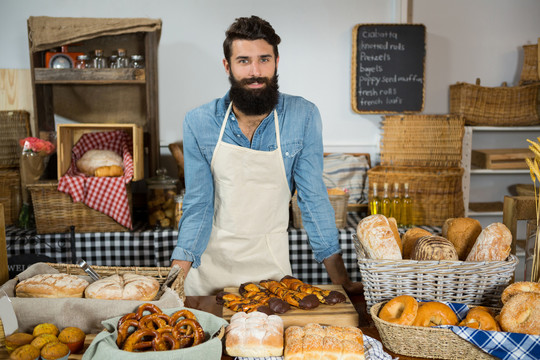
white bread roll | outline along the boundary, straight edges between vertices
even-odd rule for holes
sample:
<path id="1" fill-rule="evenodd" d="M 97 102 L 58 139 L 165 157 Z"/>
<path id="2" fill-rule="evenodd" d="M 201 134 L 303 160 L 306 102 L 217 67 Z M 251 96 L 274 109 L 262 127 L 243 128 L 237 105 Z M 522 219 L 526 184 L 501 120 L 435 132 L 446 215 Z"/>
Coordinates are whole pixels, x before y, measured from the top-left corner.
<path id="1" fill-rule="evenodd" d="M 230 323 L 226 329 L 226 339 L 225 343 L 227 355 L 235 357 L 259 357 L 282 356 L 283 350 L 283 322 L 279 316 L 275 315 L 269 315 L 256 311 L 248 314 L 244 312 L 235 313 L 231 318 Z"/>
<path id="2" fill-rule="evenodd" d="M 503 224 L 496 222 L 498 223 L 493 223 L 484 228 L 476 240 L 465 261 L 504 261 L 509 256 L 511 248 L 512 238 L 510 230 Z"/>
<path id="3" fill-rule="evenodd" d="M 121 275 L 117 274 L 95 281 L 86 288 L 85 293 L 86 298 L 94 299 L 117 300 L 129 300 L 150 301 L 154 299 L 158 292 L 160 287 L 159 282 L 153 277 L 129 273 Z"/>
<path id="4" fill-rule="evenodd" d="M 399 237 L 399 232 L 396 236 L 391 221 L 381 214 L 375 214 L 366 217 L 361 220 L 357 227 L 357 235 L 359 240 L 366 252 L 367 257 L 371 259 L 402 259 L 400 248 L 401 239 Z"/>
<path id="5" fill-rule="evenodd" d="M 85 289 L 89 283 L 85 280 L 74 275 L 64 274 L 39 274 L 22 281 L 17 284 L 15 289 L 16 297 L 31 298 L 62 298 L 73 297 L 82 298 Z"/>
<path id="6" fill-rule="evenodd" d="M 103 167 L 110 166 L 118 166 L 124 168 L 123 162 L 123 158 L 114 151 L 106 150 L 92 149 L 83 154 L 83 156 L 77 161 L 76 165 L 79 170 L 88 176 L 94 176 L 96 169 Z"/>

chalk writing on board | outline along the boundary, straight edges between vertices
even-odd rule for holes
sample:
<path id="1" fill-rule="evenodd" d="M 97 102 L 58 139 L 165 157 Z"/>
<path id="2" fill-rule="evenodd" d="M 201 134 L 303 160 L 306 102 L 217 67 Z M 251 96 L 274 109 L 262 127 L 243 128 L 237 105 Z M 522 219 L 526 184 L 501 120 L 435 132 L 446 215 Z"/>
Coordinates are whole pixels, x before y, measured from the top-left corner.
<path id="1" fill-rule="evenodd" d="M 425 38 L 425 25 L 381 24 L 365 24 L 355 26 L 353 33 L 352 99 L 353 110 L 360 113 L 418 112 L 423 110 L 424 102 L 424 90 Z"/>

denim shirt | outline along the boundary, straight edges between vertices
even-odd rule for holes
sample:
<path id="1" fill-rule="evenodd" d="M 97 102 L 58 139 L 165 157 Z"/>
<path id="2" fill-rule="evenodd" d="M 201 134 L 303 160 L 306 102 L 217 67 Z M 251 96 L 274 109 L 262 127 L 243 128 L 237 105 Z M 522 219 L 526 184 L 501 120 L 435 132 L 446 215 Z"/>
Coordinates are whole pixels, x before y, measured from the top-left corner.
<path id="1" fill-rule="evenodd" d="M 276 107 L 280 130 L 282 153 L 288 183 L 292 195 L 296 189 L 298 193 L 298 204 L 302 214 L 302 222 L 308 236 L 316 261 L 321 262 L 326 258 L 341 251 L 339 243 L 334 211 L 330 203 L 322 176 L 323 166 L 322 124 L 320 113 L 314 104 L 300 97 L 280 93 Z M 183 126 L 183 145 L 186 192 L 183 202 L 183 212 L 179 226 L 178 242 L 170 259 L 191 261 L 194 269 L 201 264 L 201 256 L 207 246 L 211 232 L 214 212 L 214 185 L 210 166 L 213 154 L 230 100 L 228 93 L 223 97 L 210 102 L 187 113 Z M 261 151 L 274 151 L 277 147 L 273 110 L 260 124 L 254 134 L 251 143 L 242 132 L 233 112 L 231 110 L 223 137 L 224 142 Z"/>

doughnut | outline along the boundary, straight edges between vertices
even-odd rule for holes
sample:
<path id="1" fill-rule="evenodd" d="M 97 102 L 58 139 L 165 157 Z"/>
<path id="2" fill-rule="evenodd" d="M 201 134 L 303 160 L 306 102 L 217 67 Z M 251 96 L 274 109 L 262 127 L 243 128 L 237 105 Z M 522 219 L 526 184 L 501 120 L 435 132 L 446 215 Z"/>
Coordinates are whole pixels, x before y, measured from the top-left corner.
<path id="1" fill-rule="evenodd" d="M 458 321 L 457 316 L 449 306 L 440 302 L 428 302 L 423 304 L 418 308 L 417 315 L 412 325 L 415 326 L 422 326 L 426 327 L 442 325 L 457 325 Z"/>
<path id="2" fill-rule="evenodd" d="M 392 299 L 383 306 L 379 313 L 379 316 L 382 320 L 401 325 L 412 325 L 413 322 L 417 315 L 418 307 L 418 303 L 414 297 L 407 295 L 402 295 L 396 297 Z"/>
<path id="3" fill-rule="evenodd" d="M 500 327 L 499 325 L 489 310 L 489 309 L 482 306 L 478 306 L 469 310 L 466 316 L 466 318 L 459 323 L 459 326 L 464 326 L 477 329 L 491 331 L 500 331 Z"/>
<path id="4" fill-rule="evenodd" d="M 540 293 L 540 283 L 534 282 L 522 281 L 520 282 L 516 282 L 506 287 L 503 292 L 501 296 L 501 300 L 504 305 L 512 296 L 522 292 L 527 292 Z"/>
<path id="5" fill-rule="evenodd" d="M 501 327 L 504 331 L 534 335 L 540 335 L 540 294 L 531 292 L 523 292 L 512 296 L 503 306 L 500 316 L 500 323 Z"/>

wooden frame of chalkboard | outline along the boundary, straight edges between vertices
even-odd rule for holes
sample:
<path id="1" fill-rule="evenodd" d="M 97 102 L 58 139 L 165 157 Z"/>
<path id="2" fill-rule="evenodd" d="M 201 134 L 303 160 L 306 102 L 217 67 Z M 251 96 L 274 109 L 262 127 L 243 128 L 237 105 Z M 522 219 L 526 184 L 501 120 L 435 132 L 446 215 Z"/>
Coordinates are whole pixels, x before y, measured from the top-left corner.
<path id="1" fill-rule="evenodd" d="M 423 111 L 424 106 L 425 86 L 426 31 L 424 24 L 357 24 L 353 30 L 353 40 L 351 92 L 351 102 L 353 110 L 358 113 L 415 113 Z"/>

